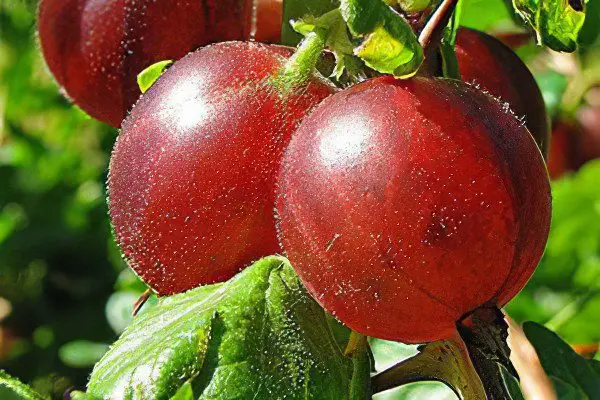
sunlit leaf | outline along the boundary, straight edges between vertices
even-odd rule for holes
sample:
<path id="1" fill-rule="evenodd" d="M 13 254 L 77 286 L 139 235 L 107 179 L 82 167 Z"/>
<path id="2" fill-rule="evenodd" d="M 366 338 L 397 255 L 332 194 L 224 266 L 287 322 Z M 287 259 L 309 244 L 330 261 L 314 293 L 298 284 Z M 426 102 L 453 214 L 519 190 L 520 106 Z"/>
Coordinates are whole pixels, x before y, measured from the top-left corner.
<path id="1" fill-rule="evenodd" d="M 521 17 L 535 29 L 539 43 L 557 51 L 572 52 L 577 49 L 578 39 L 579 33 L 583 26 L 585 18 L 585 4 L 588 0 L 513 0 L 513 5 Z"/>
<path id="2" fill-rule="evenodd" d="M 171 60 L 164 60 L 155 63 L 146 68 L 137 75 L 137 82 L 141 92 L 144 93 L 151 87 L 162 74 L 167 67 L 174 62 Z"/>
<path id="3" fill-rule="evenodd" d="M 213 399 L 270 398 L 275 392 L 279 398 L 352 399 L 366 399 L 368 395 L 369 360 L 366 351 L 354 360 L 344 357 L 331 332 L 323 310 L 308 296 L 290 265 L 281 257 L 270 257 L 259 261 L 226 283 L 205 286 L 177 295 L 160 299 L 158 304 L 137 317 L 111 349 L 95 367 L 88 388 L 88 395 L 94 398 L 130 398 L 157 399 L 181 396 L 185 399 L 190 387 L 196 399 Z"/>
<path id="4" fill-rule="evenodd" d="M 382 0 L 373 1 L 369 0 L 341 0 L 341 7 L 342 14 L 347 23 L 350 30 L 354 35 L 363 39 L 362 44 L 355 49 L 355 54 L 361 58 L 368 66 L 380 72 L 392 74 L 398 77 L 409 77 L 415 74 L 423 61 L 423 51 L 414 32 L 406 20 L 404 19 Z"/>
<path id="5" fill-rule="evenodd" d="M 459 0 L 456 12 L 460 15 L 459 20 L 459 25 L 483 31 L 490 31 L 496 29 L 504 30 L 515 27 L 513 20 L 513 13 L 506 0 Z"/>

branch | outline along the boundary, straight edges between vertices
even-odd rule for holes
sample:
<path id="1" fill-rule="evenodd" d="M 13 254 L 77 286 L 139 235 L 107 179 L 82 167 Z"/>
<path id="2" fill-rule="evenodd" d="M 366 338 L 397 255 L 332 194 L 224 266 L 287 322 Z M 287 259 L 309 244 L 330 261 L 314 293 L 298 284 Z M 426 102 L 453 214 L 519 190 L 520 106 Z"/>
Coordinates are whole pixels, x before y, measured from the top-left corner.
<path id="1" fill-rule="evenodd" d="M 447 340 L 429 343 L 420 348 L 420 353 L 413 357 L 403 361 L 388 369 L 374 376 L 371 381 L 373 393 L 377 393 L 406 384 L 421 381 L 438 381 L 444 383 L 449 387 L 463 400 L 478 400 L 485 399 L 485 392 L 482 382 L 478 376 L 469 358 L 467 349 L 461 338 L 457 334 L 455 338 Z"/>
<path id="2" fill-rule="evenodd" d="M 431 17 L 427 23 L 419 36 L 419 42 L 423 48 L 424 55 L 426 59 L 438 48 L 443 35 L 444 28 L 447 26 L 451 16 L 459 0 L 442 0 L 442 2 Z"/>

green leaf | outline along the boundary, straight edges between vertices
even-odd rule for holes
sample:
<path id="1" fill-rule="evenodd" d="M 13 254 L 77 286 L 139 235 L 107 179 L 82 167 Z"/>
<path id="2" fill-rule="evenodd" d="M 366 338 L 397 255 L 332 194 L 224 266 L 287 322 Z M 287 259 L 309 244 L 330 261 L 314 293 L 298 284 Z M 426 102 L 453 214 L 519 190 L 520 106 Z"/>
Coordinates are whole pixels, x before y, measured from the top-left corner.
<path id="1" fill-rule="evenodd" d="M 78 340 L 67 343 L 59 348 L 59 357 L 64 364 L 75 368 L 86 368 L 94 365 L 105 354 L 109 347 L 106 343 L 99 343 L 82 340 Z"/>
<path id="2" fill-rule="evenodd" d="M 458 23 L 462 26 L 482 31 L 490 31 L 496 29 L 508 30 L 515 27 L 513 20 L 513 13 L 505 0 L 459 0 L 456 13 L 460 15 Z"/>
<path id="3" fill-rule="evenodd" d="M 345 357 L 333 337 L 323 310 L 308 296 L 287 260 L 280 257 L 268 257 L 257 262 L 226 283 L 200 287 L 185 293 L 160 299 L 157 305 L 137 317 L 111 349 L 95 367 L 88 386 L 88 393 L 92 398 L 165 399 L 175 396 L 187 396 L 186 382 L 190 385 L 195 399 L 240 399 L 245 398 L 270 399 L 275 392 L 279 398 L 350 399 L 365 399 L 369 396 L 367 382 L 368 370 L 368 357 L 362 355 L 358 364 Z M 362 390 L 356 390 L 356 382 L 361 382 Z"/>
<path id="4" fill-rule="evenodd" d="M 135 293 L 140 296 L 148 287 L 135 273 L 131 268 L 125 268 L 120 272 L 114 285 L 114 288 L 119 291 L 127 291 Z"/>
<path id="5" fill-rule="evenodd" d="M 296 46 L 302 39 L 302 35 L 297 32 L 290 23 L 290 21 L 295 21 L 309 17 L 318 17 L 332 10 L 336 9 L 339 5 L 339 0 L 284 0 L 283 5 L 282 45 Z"/>
<path id="6" fill-rule="evenodd" d="M 194 393 L 192 385 L 190 381 L 189 381 L 179 388 L 179 390 L 175 393 L 176 394 L 169 399 L 171 400 L 195 400 L 194 395 Z"/>
<path id="7" fill-rule="evenodd" d="M 556 51 L 573 52 L 577 49 L 578 39 L 579 33 L 583 26 L 585 18 L 585 4 L 588 0 L 513 0 L 513 5 L 515 9 L 522 18 L 536 30 L 539 45 L 540 44 L 547 46 Z"/>
<path id="8" fill-rule="evenodd" d="M 597 45 L 600 40 L 600 0 L 589 0 L 587 7 L 585 20 L 580 32 L 578 41 L 581 46 L 585 47 L 589 47 L 595 44 Z"/>
<path id="9" fill-rule="evenodd" d="M 295 31 L 305 36 L 318 30 L 325 32 L 326 42 L 326 47 L 333 52 L 335 59 L 335 66 L 330 76 L 339 81 L 346 70 L 350 79 L 358 79 L 364 66 L 360 59 L 353 55 L 354 46 L 349 35 L 348 29 L 339 9 L 335 9 L 317 18 L 313 17 L 307 17 L 298 21 L 295 21 L 292 25 Z"/>
<path id="10" fill-rule="evenodd" d="M 500 369 L 503 381 L 512 399 L 513 400 L 525 400 L 518 381 L 504 366 L 499 364 Z"/>
<path id="11" fill-rule="evenodd" d="M 353 368 L 352 378 L 350 382 L 350 390 L 348 394 L 348 400 L 371 399 L 371 357 L 368 351 L 364 351 L 352 358 Z"/>
<path id="12" fill-rule="evenodd" d="M 0 210 L 0 244 L 2 244 L 5 240 L 11 236 L 11 234 L 25 224 L 27 218 L 25 213 L 22 207 L 15 203 L 10 203 Z"/>
<path id="13" fill-rule="evenodd" d="M 460 9 L 453 13 L 453 14 L 449 24 L 444 30 L 444 35 L 441 42 L 440 51 L 442 61 L 443 77 L 460 80 L 460 73 L 455 48 L 457 32 L 458 32 L 460 15 Z"/>
<path id="14" fill-rule="evenodd" d="M 535 78 L 542 93 L 548 114 L 552 119 L 559 111 L 559 109 L 563 95 L 567 87 L 568 80 L 564 75 L 552 70 L 549 70 L 542 73 L 536 74 Z"/>
<path id="15" fill-rule="evenodd" d="M 326 319 L 335 341 L 340 349 L 345 349 L 349 341 L 350 336 L 352 331 L 347 327 L 340 322 L 334 317 L 327 313 L 326 314 Z"/>
<path id="16" fill-rule="evenodd" d="M 362 44 L 354 50 L 355 54 L 363 60 L 366 65 L 380 72 L 392 74 L 401 78 L 413 76 L 423 62 L 423 52 L 416 36 L 408 22 L 404 19 L 382 0 L 341 0 L 341 8 L 342 14 L 347 23 L 349 28 L 353 35 L 364 39 Z"/>
<path id="17" fill-rule="evenodd" d="M 555 333 L 540 325 L 532 322 L 526 322 L 523 327 L 525 334 L 537 352 L 541 364 L 548 376 L 555 382 L 561 381 L 562 391 L 573 392 L 568 386 L 571 386 L 580 396 L 576 398 L 596 398 L 600 392 L 600 362 L 593 360 L 587 360 L 580 356 L 566 343 Z"/>
<path id="18" fill-rule="evenodd" d="M 401 10 L 409 12 L 418 12 L 423 11 L 430 7 L 434 1 L 432 0 L 395 0 Z"/>
<path id="19" fill-rule="evenodd" d="M 25 400 L 45 400 L 47 398 L 38 393 L 27 385 L 12 377 L 2 370 L 0 370 L 0 397 L 4 400 L 20 399 Z"/>
<path id="20" fill-rule="evenodd" d="M 138 74 L 137 78 L 137 82 L 141 92 L 144 93 L 151 87 L 162 74 L 169 65 L 173 64 L 173 60 L 164 60 L 155 63 L 146 68 Z"/>
<path id="21" fill-rule="evenodd" d="M 369 343 L 375 359 L 375 364 L 376 370 L 380 372 L 387 369 L 397 363 L 401 361 L 405 360 L 418 354 L 418 346 L 405 344 L 399 342 L 382 340 L 380 339 L 370 338 Z"/>
<path id="22" fill-rule="evenodd" d="M 551 377 L 550 380 L 555 390 L 558 399 L 563 400 L 581 400 L 583 396 L 581 392 L 575 387 L 567 383 L 560 379 L 555 377 Z"/>

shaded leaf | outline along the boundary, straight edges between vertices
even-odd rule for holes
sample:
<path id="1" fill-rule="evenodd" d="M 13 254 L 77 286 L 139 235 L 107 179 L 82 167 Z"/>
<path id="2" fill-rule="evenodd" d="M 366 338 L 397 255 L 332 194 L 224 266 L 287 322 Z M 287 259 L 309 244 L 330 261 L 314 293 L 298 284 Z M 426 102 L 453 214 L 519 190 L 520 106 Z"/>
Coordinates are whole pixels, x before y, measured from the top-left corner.
<path id="1" fill-rule="evenodd" d="M 160 299 L 158 304 L 136 318 L 108 353 L 94 368 L 87 392 L 92 398 L 167 399 L 173 396 L 187 396 L 189 384 L 196 399 L 236 399 L 245 398 L 268 399 L 272 398 L 361 399 L 368 397 L 368 378 L 356 374 L 369 375 L 368 357 L 362 355 L 357 365 L 343 355 L 332 335 L 323 311 L 306 293 L 288 262 L 281 257 L 268 257 L 256 263 L 226 283 L 201 287 L 182 294 Z"/>
<path id="2" fill-rule="evenodd" d="M 444 34 L 441 41 L 440 48 L 440 52 L 442 63 L 443 77 L 460 80 L 461 78 L 455 49 L 456 39 L 460 22 L 460 8 L 454 12 L 448 24 L 444 30 Z"/>
<path id="3" fill-rule="evenodd" d="M 582 393 L 576 388 L 570 384 L 556 377 L 551 377 L 550 379 L 556 393 L 557 398 L 561 400 L 579 400 L 585 397 L 585 394 Z"/>
<path id="4" fill-rule="evenodd" d="M 512 399 L 513 400 L 525 400 L 518 381 L 503 365 L 499 365 L 504 384 L 506 387 Z"/>
<path id="5" fill-rule="evenodd" d="M 588 47 L 598 43 L 600 40 L 600 0 L 589 0 L 587 6 L 586 17 L 582 28 L 579 34 L 579 43 L 581 46 Z"/>
<path id="6" fill-rule="evenodd" d="M 537 352 L 541 364 L 547 374 L 555 383 L 560 382 L 560 390 L 564 393 L 576 393 L 567 386 L 571 386 L 574 390 L 580 394 L 581 398 L 597 398 L 600 393 L 600 362 L 593 360 L 587 360 L 580 356 L 566 343 L 555 333 L 540 325 L 532 322 L 527 322 L 522 326 L 525 334 Z"/>

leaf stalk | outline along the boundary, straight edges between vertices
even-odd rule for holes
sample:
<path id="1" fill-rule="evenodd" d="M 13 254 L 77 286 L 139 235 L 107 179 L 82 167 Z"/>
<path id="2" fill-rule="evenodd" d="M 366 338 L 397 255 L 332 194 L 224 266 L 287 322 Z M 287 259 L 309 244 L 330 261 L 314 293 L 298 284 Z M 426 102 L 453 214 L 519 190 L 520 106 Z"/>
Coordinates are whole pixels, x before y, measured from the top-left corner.
<path id="1" fill-rule="evenodd" d="M 419 42 L 423 49 L 425 59 L 431 56 L 436 50 L 438 48 L 444 33 L 444 30 L 448 23 L 458 3 L 458 0 L 442 0 L 442 1 L 425 26 L 419 36 Z"/>

